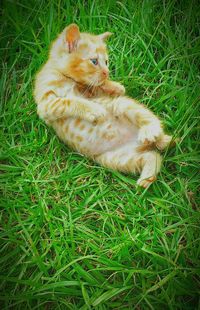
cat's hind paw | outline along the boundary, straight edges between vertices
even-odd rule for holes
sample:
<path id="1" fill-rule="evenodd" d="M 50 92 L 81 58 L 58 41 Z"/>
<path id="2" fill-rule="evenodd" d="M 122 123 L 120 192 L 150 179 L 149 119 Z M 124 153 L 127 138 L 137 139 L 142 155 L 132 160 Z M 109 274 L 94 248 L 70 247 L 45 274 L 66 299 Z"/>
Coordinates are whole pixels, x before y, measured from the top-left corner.
<path id="1" fill-rule="evenodd" d="M 166 134 L 162 135 L 157 139 L 156 143 L 156 147 L 160 150 L 162 151 L 163 150 L 169 146 L 171 146 L 175 145 L 175 141 L 176 143 L 175 139 L 173 142 L 172 137 L 173 136 L 165 135 Z"/>
<path id="2" fill-rule="evenodd" d="M 145 179 L 139 178 L 137 182 L 137 186 L 138 185 L 144 188 L 148 188 L 152 183 L 156 181 L 156 176 L 152 176 L 150 177 Z"/>
<path id="3" fill-rule="evenodd" d="M 152 124 L 150 125 L 145 125 L 140 128 L 138 135 L 138 140 L 143 143 L 150 142 L 155 142 L 162 133 L 162 128 L 157 124 Z"/>

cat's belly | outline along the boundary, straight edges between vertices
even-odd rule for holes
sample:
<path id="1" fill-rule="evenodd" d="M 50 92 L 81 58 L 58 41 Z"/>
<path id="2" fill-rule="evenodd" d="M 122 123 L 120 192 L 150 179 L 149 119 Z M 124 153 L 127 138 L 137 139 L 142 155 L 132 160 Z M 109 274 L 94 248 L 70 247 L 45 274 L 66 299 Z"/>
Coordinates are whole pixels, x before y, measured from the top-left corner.
<path id="1" fill-rule="evenodd" d="M 62 119 L 56 120 L 52 125 L 56 132 L 59 137 L 66 143 L 75 149 L 79 152 L 86 155 L 93 157 L 114 149 L 130 141 L 133 143 L 135 141 L 136 146 L 138 145 L 137 140 L 138 133 L 138 129 L 134 125 L 130 124 L 127 120 L 120 119 L 115 119 L 111 116 L 99 124 L 93 124 L 83 120 L 72 118 Z"/>

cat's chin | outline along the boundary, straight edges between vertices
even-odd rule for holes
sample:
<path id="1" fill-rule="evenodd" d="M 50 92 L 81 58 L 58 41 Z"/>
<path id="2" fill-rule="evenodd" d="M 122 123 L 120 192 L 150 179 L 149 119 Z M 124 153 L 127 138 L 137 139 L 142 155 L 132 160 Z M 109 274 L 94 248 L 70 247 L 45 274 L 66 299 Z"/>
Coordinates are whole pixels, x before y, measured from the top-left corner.
<path id="1" fill-rule="evenodd" d="M 103 81 L 99 82 L 92 84 L 92 87 L 96 88 L 102 86 L 105 82 L 106 81 Z M 91 87 L 91 81 L 87 82 L 86 82 L 83 84 L 87 87 Z"/>
<path id="2" fill-rule="evenodd" d="M 103 86 L 106 81 L 106 79 L 99 79 L 101 78 L 95 80 L 94 78 L 95 82 L 93 83 L 92 84 L 93 87 L 98 87 Z M 88 82 L 87 80 L 87 86 L 91 86 L 92 79 L 91 81 L 91 78 Z"/>
<path id="3" fill-rule="evenodd" d="M 93 85 L 95 86 L 93 87 L 99 87 L 104 85 L 106 81 L 107 80 L 101 80 L 103 81 L 99 81 Z"/>

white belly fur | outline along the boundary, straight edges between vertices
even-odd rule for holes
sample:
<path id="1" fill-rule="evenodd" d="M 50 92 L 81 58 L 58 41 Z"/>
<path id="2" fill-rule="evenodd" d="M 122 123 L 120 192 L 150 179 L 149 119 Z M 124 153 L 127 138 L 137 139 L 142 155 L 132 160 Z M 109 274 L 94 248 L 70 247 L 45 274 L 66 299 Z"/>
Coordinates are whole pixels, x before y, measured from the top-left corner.
<path id="1" fill-rule="evenodd" d="M 68 118 L 63 120 L 59 120 L 55 121 L 52 125 L 55 130 L 57 134 L 63 141 L 71 146 L 81 153 L 93 157 L 102 154 L 108 151 L 113 150 L 120 146 L 127 144 L 129 142 L 137 147 L 140 143 L 137 141 L 138 133 L 138 128 L 132 124 L 126 119 L 119 119 L 113 118 L 110 114 L 107 119 L 101 123 L 96 125 L 83 120 L 80 121 L 79 126 L 76 126 L 76 118 Z"/>

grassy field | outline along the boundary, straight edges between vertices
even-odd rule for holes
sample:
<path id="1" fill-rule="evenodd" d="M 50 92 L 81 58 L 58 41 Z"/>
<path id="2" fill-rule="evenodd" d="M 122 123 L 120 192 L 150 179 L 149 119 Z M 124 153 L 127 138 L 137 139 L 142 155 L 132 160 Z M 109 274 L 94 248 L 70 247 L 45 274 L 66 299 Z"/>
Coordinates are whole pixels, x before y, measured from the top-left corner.
<path id="1" fill-rule="evenodd" d="M 197 1 L 147 1 L 81 0 L 76 1 L 12 0 L 1 3 L 1 86 L 1 191 L 0 300 L 0 309 L 53 309 L 95 309 L 99 310 L 116 309 L 198 309 L 200 256 L 199 219 L 197 189 L 199 181 L 199 133 L 198 128 L 200 45 L 200 27 L 198 23 L 200 8 Z M 82 30 L 97 33 L 111 30 L 114 34 L 109 41 L 110 63 L 113 79 L 123 82 L 129 95 L 144 103 L 163 119 L 167 131 L 180 139 L 176 147 L 165 152 L 162 170 L 157 182 L 146 191 L 136 188 L 136 177 L 106 170 L 62 144 L 51 129 L 38 119 L 32 93 L 35 73 L 47 58 L 49 44 L 64 27 L 71 22 L 76 22 Z"/>

